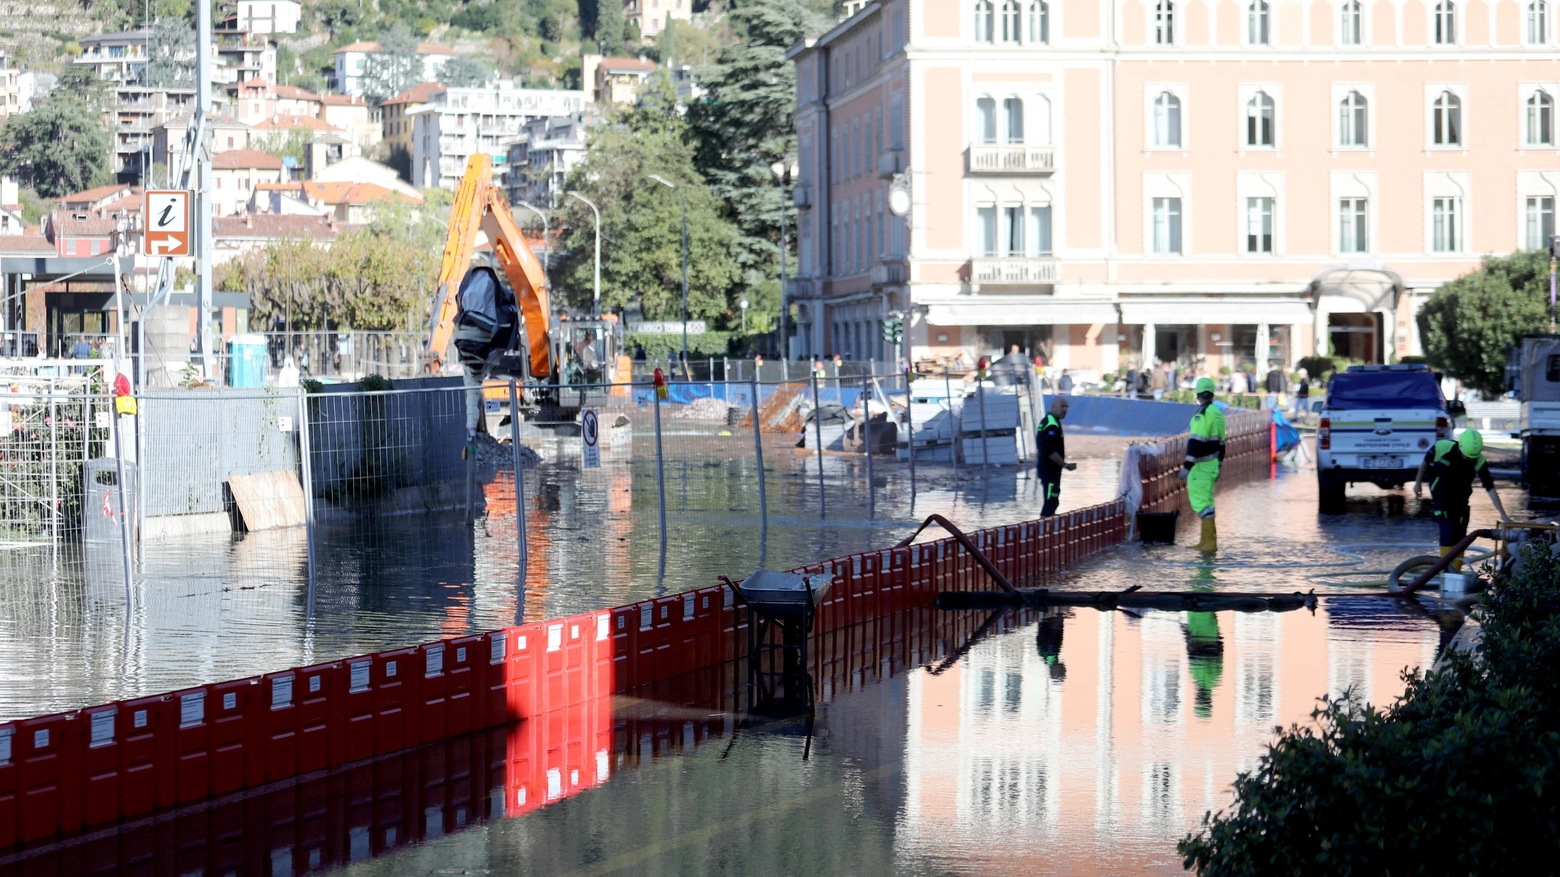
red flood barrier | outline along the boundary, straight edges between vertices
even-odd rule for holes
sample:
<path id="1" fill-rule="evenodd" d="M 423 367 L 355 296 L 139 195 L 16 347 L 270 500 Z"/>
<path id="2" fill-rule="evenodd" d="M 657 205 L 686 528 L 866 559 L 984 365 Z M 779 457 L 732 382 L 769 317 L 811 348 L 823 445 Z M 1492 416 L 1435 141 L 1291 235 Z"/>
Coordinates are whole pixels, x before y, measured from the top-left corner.
<path id="1" fill-rule="evenodd" d="M 527 756 L 499 749 L 483 756 L 521 779 L 491 793 L 497 812 L 517 813 L 605 780 L 612 741 L 611 694 L 650 687 L 653 696 L 691 702 L 707 689 L 730 689 L 748 617 L 736 609 L 731 590 L 722 584 L 611 609 L 349 658 L 0 725 L 0 849 L 137 817 L 245 789 L 363 762 L 520 720 Z M 950 537 L 838 558 L 794 570 L 835 579 L 818 608 L 820 687 L 861 685 L 863 667 L 877 673 L 920 664 L 933 646 L 901 636 L 907 610 L 927 611 L 939 591 L 989 588 L 988 576 L 972 555 Z M 1129 507 L 1120 500 L 1052 517 L 977 531 L 968 535 L 1002 575 L 1020 580 L 1064 567 L 1124 540 Z M 352 851 L 390 848 L 433 826 L 397 809 L 402 778 L 354 771 L 345 794 L 355 802 L 342 817 Z M 1263 415 L 1230 414 L 1227 477 L 1267 473 L 1272 439 Z M 1184 486 L 1176 476 L 1185 439 L 1173 438 L 1140 468 L 1145 511 L 1184 503 Z M 450 762 L 427 766 L 424 779 L 452 789 L 475 768 L 454 755 Z M 354 791 L 368 777 L 378 796 Z"/>

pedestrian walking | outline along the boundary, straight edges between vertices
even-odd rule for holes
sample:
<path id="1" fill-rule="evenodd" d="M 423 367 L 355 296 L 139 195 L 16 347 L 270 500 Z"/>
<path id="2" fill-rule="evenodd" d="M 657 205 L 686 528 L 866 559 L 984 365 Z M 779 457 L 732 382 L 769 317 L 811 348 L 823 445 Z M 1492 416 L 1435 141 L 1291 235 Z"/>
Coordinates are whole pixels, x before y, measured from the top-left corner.
<path id="1" fill-rule="evenodd" d="M 1041 516 L 1046 517 L 1054 516 L 1059 505 L 1060 485 L 1062 472 L 1076 470 L 1076 464 L 1066 460 L 1065 441 L 1061 422 L 1066 417 L 1070 404 L 1067 397 L 1058 395 L 1051 402 L 1048 413 L 1040 425 L 1037 434 L 1038 472 L 1042 485 L 1044 499 Z"/>
<path id="2" fill-rule="evenodd" d="M 1185 458 L 1179 476 L 1188 482 L 1188 493 L 1191 507 L 1201 520 L 1201 539 L 1197 547 L 1200 552 L 1211 553 L 1217 550 L 1214 497 L 1214 490 L 1224 455 L 1225 422 L 1223 414 L 1214 404 L 1215 385 L 1211 378 L 1203 377 L 1198 380 L 1195 389 L 1199 409 L 1191 418 Z"/>
<path id="3" fill-rule="evenodd" d="M 1074 382 L 1067 369 L 1063 369 L 1061 374 L 1057 381 L 1056 386 L 1058 394 L 1065 396 L 1070 394 L 1074 387 Z"/>

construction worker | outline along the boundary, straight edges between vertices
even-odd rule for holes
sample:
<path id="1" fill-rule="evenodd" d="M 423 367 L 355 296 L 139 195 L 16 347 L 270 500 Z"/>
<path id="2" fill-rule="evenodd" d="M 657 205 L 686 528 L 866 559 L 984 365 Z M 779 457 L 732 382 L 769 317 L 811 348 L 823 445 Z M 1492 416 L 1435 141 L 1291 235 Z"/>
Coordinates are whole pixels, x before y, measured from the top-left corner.
<path id="1" fill-rule="evenodd" d="M 1041 517 L 1055 516 L 1059 502 L 1060 484 L 1062 472 L 1076 470 L 1076 463 L 1068 462 L 1065 456 L 1065 442 L 1061 423 L 1070 408 L 1067 396 L 1053 396 L 1048 413 L 1037 430 L 1038 471 L 1044 494 L 1044 500 Z"/>
<path id="2" fill-rule="evenodd" d="M 1470 506 L 1473 480 L 1476 474 L 1502 521 L 1509 519 L 1498 496 L 1487 462 L 1482 453 L 1483 443 L 1482 435 L 1475 429 L 1465 429 L 1456 441 L 1445 439 L 1438 440 L 1427 452 L 1419 466 L 1414 487 L 1415 497 L 1422 497 L 1422 485 L 1429 474 L 1434 517 L 1438 523 L 1440 554 L 1444 556 L 1466 536 L 1471 513 Z M 1460 569 L 1460 560 L 1453 567 Z"/>
<path id="3" fill-rule="evenodd" d="M 1195 384 L 1196 399 L 1201 408 L 1191 418 L 1185 459 L 1179 476 L 1188 482 L 1188 493 L 1192 508 L 1201 520 L 1201 538 L 1197 547 L 1199 551 L 1211 553 L 1217 550 L 1214 497 L 1214 489 L 1224 454 L 1225 422 L 1223 414 L 1213 404 L 1215 385 L 1211 377 L 1200 377 Z"/>

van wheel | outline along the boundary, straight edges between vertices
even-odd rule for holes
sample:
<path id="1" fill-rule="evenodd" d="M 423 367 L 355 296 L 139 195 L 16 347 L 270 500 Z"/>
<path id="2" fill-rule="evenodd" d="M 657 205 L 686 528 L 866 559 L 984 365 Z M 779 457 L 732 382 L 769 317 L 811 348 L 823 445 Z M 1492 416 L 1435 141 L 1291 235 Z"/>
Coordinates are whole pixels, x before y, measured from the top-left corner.
<path id="1" fill-rule="evenodd" d="M 1319 511 L 1323 513 L 1330 513 L 1340 511 L 1345 501 L 1345 482 L 1337 476 L 1319 470 L 1318 475 L 1318 497 Z"/>

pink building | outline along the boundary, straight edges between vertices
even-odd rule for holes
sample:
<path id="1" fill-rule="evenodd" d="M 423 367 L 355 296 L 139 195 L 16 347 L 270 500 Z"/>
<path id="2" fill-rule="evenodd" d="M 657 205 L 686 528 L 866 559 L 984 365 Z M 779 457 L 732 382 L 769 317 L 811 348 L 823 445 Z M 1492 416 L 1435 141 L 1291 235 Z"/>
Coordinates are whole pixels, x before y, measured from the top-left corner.
<path id="1" fill-rule="evenodd" d="M 1005 352 L 1013 343 L 1064 368 L 1107 371 L 1149 360 L 1260 367 L 1326 351 L 1378 362 L 1421 352 L 1413 315 L 1437 286 L 1476 267 L 1481 255 L 1542 247 L 1553 232 L 1560 177 L 1554 118 L 1560 78 L 1554 10 L 1546 0 L 1127 0 L 878 0 L 789 54 L 797 66 L 800 181 L 796 187 L 800 265 L 789 295 L 800 311 L 794 353 L 842 352 L 858 360 L 891 356 L 880 332 L 885 313 L 905 312 L 909 356 L 935 358 Z"/>

